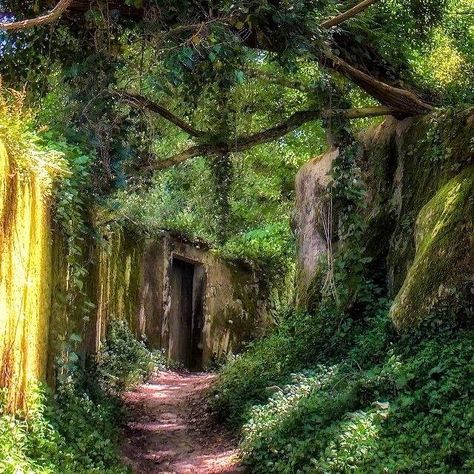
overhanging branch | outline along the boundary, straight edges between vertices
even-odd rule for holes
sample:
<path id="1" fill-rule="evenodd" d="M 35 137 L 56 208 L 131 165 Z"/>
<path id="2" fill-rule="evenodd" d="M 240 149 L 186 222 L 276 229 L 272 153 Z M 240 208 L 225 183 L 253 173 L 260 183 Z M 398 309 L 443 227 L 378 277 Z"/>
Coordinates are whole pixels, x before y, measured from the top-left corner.
<path id="1" fill-rule="evenodd" d="M 11 22 L 0 22 L 0 30 L 9 31 L 18 31 L 32 28 L 38 26 L 40 26 L 51 23 L 55 21 L 69 8 L 73 1 L 74 0 L 60 0 L 56 6 L 52 10 L 45 14 L 34 18 L 19 21 Z"/>
<path id="2" fill-rule="evenodd" d="M 381 0 L 364 0 L 348 10 L 324 21 L 319 26 L 324 29 L 328 29 L 334 26 L 338 25 L 355 16 L 366 9 L 373 4 Z"/>
<path id="3" fill-rule="evenodd" d="M 278 125 L 254 134 L 223 140 L 217 140 L 202 144 L 193 146 L 164 160 L 160 160 L 144 168 L 145 171 L 158 170 L 165 169 L 199 156 L 218 155 L 223 155 L 233 152 L 241 152 L 249 149 L 257 145 L 270 142 L 285 135 L 306 123 L 320 118 L 341 117 L 352 119 L 391 115 L 403 114 L 403 110 L 382 106 L 377 107 L 346 109 L 318 110 L 300 111 L 293 114 L 284 122 Z"/>
<path id="4" fill-rule="evenodd" d="M 138 94 L 129 93 L 124 91 L 115 91 L 113 94 L 132 106 L 135 107 L 149 110 L 161 116 L 192 136 L 197 137 L 205 136 L 208 133 L 197 129 L 172 113 L 164 107 Z"/>
<path id="5" fill-rule="evenodd" d="M 420 99 L 417 95 L 410 91 L 389 85 L 358 69 L 348 63 L 330 52 L 326 52 L 326 54 L 320 63 L 323 67 L 328 67 L 343 74 L 351 80 L 370 95 L 386 106 L 399 110 L 406 114 L 414 115 L 427 113 L 434 108 Z"/>

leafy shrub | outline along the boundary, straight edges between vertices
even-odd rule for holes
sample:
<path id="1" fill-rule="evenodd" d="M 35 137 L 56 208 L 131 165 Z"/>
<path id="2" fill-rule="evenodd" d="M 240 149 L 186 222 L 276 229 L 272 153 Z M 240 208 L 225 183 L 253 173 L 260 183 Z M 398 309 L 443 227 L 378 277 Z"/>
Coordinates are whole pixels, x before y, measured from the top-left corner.
<path id="1" fill-rule="evenodd" d="M 324 361 L 330 364 L 338 362 L 341 354 L 359 348 L 365 357 L 368 356 L 362 343 L 381 354 L 385 348 L 385 341 L 392 336 L 388 330 L 381 338 L 379 327 L 387 328 L 386 302 L 381 300 L 378 307 L 373 306 L 374 315 L 368 315 L 359 319 L 353 319 L 330 305 L 321 305 L 318 315 L 295 312 L 282 318 L 282 322 L 271 335 L 251 345 L 246 353 L 225 366 L 217 383 L 213 395 L 210 400 L 211 407 L 218 416 L 229 421 L 232 426 L 239 426 L 248 419 L 248 411 L 255 404 L 265 402 L 268 398 L 268 386 L 282 386 L 291 381 L 291 374 L 306 369 L 313 370 L 314 364 Z M 374 328 L 370 338 L 363 337 L 368 326 Z M 354 346 L 356 340 L 360 340 L 359 344 Z M 360 363 L 366 363 L 361 359 Z"/>
<path id="2" fill-rule="evenodd" d="M 0 472 L 8 474 L 26 473 L 53 474 L 123 474 L 129 471 L 121 465 L 118 453 L 118 428 L 123 417 L 121 405 L 118 396 L 122 391 L 138 383 L 148 376 L 155 367 L 164 368 L 162 355 L 149 352 L 143 342 L 137 341 L 124 322 L 113 322 L 110 326 L 96 366 L 85 372 L 77 364 L 77 358 L 70 352 L 62 364 L 57 388 L 53 397 L 43 386 L 34 391 L 27 416 L 14 416 L 0 411 Z"/>
<path id="3" fill-rule="evenodd" d="M 249 351 L 223 370 L 212 402 L 219 414 L 242 428 L 241 454 L 251 473 L 287 472 L 423 472 L 436 473 L 467 472 L 472 468 L 474 459 L 471 440 L 474 411 L 472 377 L 472 330 L 452 321 L 442 328 L 435 318 L 409 336 L 397 337 L 390 331 L 387 314 L 380 311 L 377 317 L 366 318 L 363 325 L 354 323 L 351 329 L 357 334 L 328 337 L 316 336 L 309 324 L 321 330 L 318 316 L 297 319 L 304 326 L 298 334 L 289 332 L 290 325 L 256 344 Z M 328 351 L 326 345 L 334 345 L 334 352 Z M 313 336 L 313 346 L 308 342 Z"/>
<path id="4" fill-rule="evenodd" d="M 162 354 L 158 352 L 153 353 L 148 350 L 144 342 L 137 340 L 130 330 L 126 322 L 117 320 L 112 320 L 108 328 L 106 339 L 97 357 L 97 377 L 100 387 L 106 392 L 114 394 L 119 394 L 125 390 L 141 382 L 150 376 L 153 370 L 157 368 L 165 368 L 165 363 Z"/>
<path id="5" fill-rule="evenodd" d="M 128 471 L 121 465 L 118 455 L 117 442 L 118 432 L 116 427 L 117 407 L 113 402 L 104 398 L 100 402 L 94 399 L 71 380 L 69 384 L 60 386 L 54 398 L 45 388 L 39 386 L 30 402 L 28 417 L 16 416 L 0 412 L 0 472 L 8 474 L 26 473 L 55 474 L 59 473 L 70 474 L 80 473 L 89 474 L 124 474 Z"/>

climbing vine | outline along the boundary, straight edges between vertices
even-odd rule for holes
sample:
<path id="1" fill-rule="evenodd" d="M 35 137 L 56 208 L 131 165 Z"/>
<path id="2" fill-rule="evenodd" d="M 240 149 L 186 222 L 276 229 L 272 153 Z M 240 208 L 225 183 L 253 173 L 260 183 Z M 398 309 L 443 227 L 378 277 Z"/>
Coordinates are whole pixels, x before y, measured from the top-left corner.
<path id="1" fill-rule="evenodd" d="M 57 337 L 61 348 L 61 355 L 58 359 L 59 376 L 64 373 L 78 361 L 77 349 L 82 340 L 82 334 L 95 306 L 88 295 L 86 282 L 89 275 L 87 252 L 89 252 L 87 241 L 92 235 L 89 222 L 90 218 L 89 212 L 90 200 L 88 193 L 91 187 L 90 180 L 90 168 L 93 158 L 79 147 L 68 143 L 65 139 L 50 132 L 42 133 L 42 143 L 45 148 L 54 149 L 62 155 L 67 171 L 62 178 L 56 182 L 54 189 L 54 199 L 53 216 L 59 231 L 58 238 L 63 242 L 58 242 L 59 248 L 64 248 L 64 266 L 65 278 L 56 296 L 55 314 L 62 317 L 56 321 Z M 81 326 L 76 326 L 72 332 L 66 325 L 72 316 L 81 322 Z"/>

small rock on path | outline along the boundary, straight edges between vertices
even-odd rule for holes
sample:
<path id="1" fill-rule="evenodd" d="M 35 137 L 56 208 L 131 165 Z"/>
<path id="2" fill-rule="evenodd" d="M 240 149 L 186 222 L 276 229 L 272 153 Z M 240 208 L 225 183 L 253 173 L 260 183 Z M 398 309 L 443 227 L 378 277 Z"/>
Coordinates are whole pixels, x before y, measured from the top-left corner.
<path id="1" fill-rule="evenodd" d="M 180 373 L 168 371 L 159 373 L 149 383 L 139 386 L 136 390 L 125 393 L 124 398 L 128 410 L 129 418 L 124 431 L 124 440 L 122 446 L 122 456 L 125 463 L 137 474 L 153 474 L 158 473 L 181 474 L 195 473 L 204 474 L 228 474 L 242 472 L 237 460 L 236 441 L 229 432 L 212 421 L 206 410 L 204 397 L 215 378 L 215 374 L 201 373 Z"/>

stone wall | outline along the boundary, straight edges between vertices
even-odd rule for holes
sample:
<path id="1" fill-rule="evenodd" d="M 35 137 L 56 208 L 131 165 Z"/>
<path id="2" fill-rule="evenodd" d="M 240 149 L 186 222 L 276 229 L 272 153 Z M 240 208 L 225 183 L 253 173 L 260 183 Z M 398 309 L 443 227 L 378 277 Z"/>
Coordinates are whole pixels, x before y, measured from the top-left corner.
<path id="1" fill-rule="evenodd" d="M 46 374 L 51 295 L 51 234 L 48 190 L 51 180 L 46 174 L 42 175 L 33 169 L 27 170 L 18 167 L 14 156 L 10 156 L 0 141 L 0 388 L 5 388 L 7 392 L 7 408 L 25 408 L 31 379 L 43 379 Z"/>
<path id="2" fill-rule="evenodd" d="M 125 320 L 136 336 L 145 338 L 151 348 L 168 350 L 170 346 L 170 309 L 173 297 L 170 290 L 170 272 L 174 258 L 181 258 L 197 265 L 203 282 L 202 301 L 203 322 L 199 345 L 202 356 L 198 367 L 205 366 L 213 360 L 239 348 L 242 343 L 260 334 L 260 326 L 265 319 L 265 305 L 260 296 L 258 276 L 248 267 L 221 260 L 211 249 L 164 232 L 151 240 L 114 225 L 107 233 L 95 228 L 96 233 L 102 233 L 102 239 L 88 238 L 83 242 L 82 263 L 87 272 L 79 295 L 71 286 L 65 239 L 60 230 L 56 229 L 51 218 L 51 189 L 54 178 L 39 168 L 22 169 L 0 142 L 0 389 L 6 389 L 8 409 L 26 409 L 29 393 L 37 382 L 46 381 L 54 385 L 56 357 L 72 349 L 78 354 L 83 364 L 98 350 L 105 336 L 108 322 L 114 319 Z M 178 325 L 175 337 L 180 338 Z"/>
<path id="3" fill-rule="evenodd" d="M 297 237 L 298 251 L 299 284 L 297 297 L 303 304 L 309 286 L 318 266 L 319 260 L 327 251 L 328 245 L 327 234 L 322 213 L 324 212 L 322 204 L 325 199 L 324 195 L 330 180 L 329 174 L 333 160 L 338 156 L 339 150 L 335 149 L 309 161 L 298 171 L 295 181 L 296 201 L 293 216 L 293 223 Z"/>
<path id="4" fill-rule="evenodd" d="M 142 237 L 118 227 L 105 235 L 105 243 L 98 246 L 93 244 L 90 257 L 88 297 L 96 307 L 91 318 L 81 331 L 81 321 L 69 314 L 69 328 L 85 335 L 80 351 L 83 359 L 97 351 L 105 335 L 108 322 L 114 319 L 126 320 L 136 336 L 147 341 L 148 346 L 154 349 L 163 349 L 171 358 L 170 349 L 173 340 L 178 345 L 180 335 L 177 327 L 173 325 L 173 297 L 171 285 L 173 260 L 178 259 L 190 263 L 200 272 L 203 283 L 202 298 L 203 325 L 200 344 L 202 352 L 202 367 L 207 365 L 231 352 L 238 350 L 242 344 L 261 334 L 267 321 L 265 301 L 261 291 L 258 276 L 249 266 L 221 259 L 203 243 L 193 242 L 175 234 L 163 232 L 154 239 Z M 57 316 L 56 328 L 62 317 Z"/>

